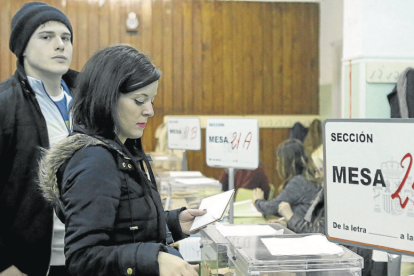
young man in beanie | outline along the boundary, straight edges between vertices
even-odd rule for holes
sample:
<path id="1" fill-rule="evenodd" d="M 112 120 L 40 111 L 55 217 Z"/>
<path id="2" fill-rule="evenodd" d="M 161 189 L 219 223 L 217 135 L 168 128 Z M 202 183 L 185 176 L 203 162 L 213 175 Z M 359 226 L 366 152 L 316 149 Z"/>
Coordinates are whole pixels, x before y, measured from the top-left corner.
<path id="1" fill-rule="evenodd" d="M 72 98 L 70 92 L 74 86 L 76 72 L 69 69 L 72 58 L 72 27 L 70 21 L 60 10 L 41 2 L 31 2 L 23 5 L 12 19 L 9 45 L 10 49 L 17 57 L 17 69 L 15 74 L 0 84 L 0 275 L 43 275 L 67 275 L 64 266 L 65 260 L 63 250 L 64 226 L 57 218 L 52 207 L 44 200 L 37 183 L 38 160 L 40 156 L 40 148 L 49 148 L 68 135 L 70 128 L 70 118 L 66 115 Z"/>

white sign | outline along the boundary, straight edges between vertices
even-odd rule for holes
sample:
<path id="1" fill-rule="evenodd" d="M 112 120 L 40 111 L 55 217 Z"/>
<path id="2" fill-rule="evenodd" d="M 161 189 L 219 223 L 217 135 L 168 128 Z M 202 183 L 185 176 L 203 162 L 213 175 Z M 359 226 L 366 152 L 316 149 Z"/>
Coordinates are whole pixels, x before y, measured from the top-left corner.
<path id="1" fill-rule="evenodd" d="M 199 118 L 177 117 L 169 117 L 167 121 L 167 127 L 168 135 L 167 133 L 168 141 L 168 145 L 169 149 L 195 150 L 201 150 L 201 135 L 200 120 Z"/>
<path id="2" fill-rule="evenodd" d="M 259 162 L 259 130 L 258 121 L 255 119 L 208 119 L 206 127 L 206 161 L 208 166 L 213 167 L 249 169 L 257 169 Z"/>
<path id="3" fill-rule="evenodd" d="M 414 121 L 409 119 L 367 120 L 325 120 L 324 125 L 324 141 L 326 230 L 327 237 L 334 242 L 357 244 L 361 246 L 393 253 L 408 255 L 414 255 L 414 175 L 412 166 L 414 153 Z"/>

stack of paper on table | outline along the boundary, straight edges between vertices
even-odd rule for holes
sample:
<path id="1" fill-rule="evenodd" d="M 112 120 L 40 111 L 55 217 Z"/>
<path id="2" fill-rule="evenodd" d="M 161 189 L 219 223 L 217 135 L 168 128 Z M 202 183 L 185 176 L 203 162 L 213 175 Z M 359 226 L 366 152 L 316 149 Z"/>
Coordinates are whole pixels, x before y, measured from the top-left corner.
<path id="1" fill-rule="evenodd" d="M 322 235 L 311 235 L 303 237 L 295 238 L 262 238 L 261 240 L 266 247 L 272 255 L 276 255 L 278 256 L 282 255 L 286 256 L 295 255 L 331 255 L 335 254 L 339 255 L 344 254 L 343 248 L 334 243 L 328 241 L 326 237 Z"/>

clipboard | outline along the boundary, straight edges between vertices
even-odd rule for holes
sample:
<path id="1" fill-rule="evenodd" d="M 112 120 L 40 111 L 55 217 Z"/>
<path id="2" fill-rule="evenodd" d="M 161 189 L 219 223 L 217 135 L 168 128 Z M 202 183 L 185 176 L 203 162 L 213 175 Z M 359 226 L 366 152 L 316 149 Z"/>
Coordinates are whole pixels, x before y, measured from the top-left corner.
<path id="1" fill-rule="evenodd" d="M 192 232 L 196 231 L 212 223 L 222 220 L 224 216 L 225 212 L 231 201 L 234 195 L 235 191 L 234 189 L 215 195 L 202 199 L 199 208 L 200 210 L 206 209 L 207 213 L 201 216 L 195 217 L 194 221 L 189 231 Z"/>

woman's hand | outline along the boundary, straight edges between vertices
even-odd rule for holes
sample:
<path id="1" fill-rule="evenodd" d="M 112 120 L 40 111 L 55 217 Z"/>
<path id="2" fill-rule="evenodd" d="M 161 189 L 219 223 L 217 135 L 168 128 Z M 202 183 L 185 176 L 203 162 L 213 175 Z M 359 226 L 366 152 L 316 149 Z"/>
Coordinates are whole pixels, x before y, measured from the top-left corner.
<path id="1" fill-rule="evenodd" d="M 261 188 L 256 188 L 255 190 L 254 188 L 253 197 L 253 202 L 255 205 L 256 200 L 260 199 L 264 199 L 264 194 L 263 190 L 259 189 Z"/>
<path id="2" fill-rule="evenodd" d="M 278 213 L 284 217 L 286 222 L 288 222 L 291 218 L 293 216 L 293 212 L 289 203 L 285 202 L 281 202 L 279 205 Z"/>
<path id="3" fill-rule="evenodd" d="M 191 265 L 187 262 L 180 258 L 174 255 L 164 252 L 159 252 L 158 257 L 159 268 L 160 276 L 198 276 L 197 272 L 199 265 Z"/>
<path id="4" fill-rule="evenodd" d="M 285 220 L 281 218 L 279 219 L 272 219 L 267 222 L 270 223 L 276 223 L 280 224 L 285 227 L 287 226 L 287 224 L 286 220 Z"/>
<path id="5" fill-rule="evenodd" d="M 179 222 L 181 226 L 182 232 L 188 235 L 190 235 L 190 233 L 189 231 L 193 223 L 196 216 L 201 216 L 205 214 L 206 214 L 207 211 L 205 210 L 193 209 L 187 209 L 183 211 L 182 211 L 179 216 Z M 197 232 L 192 232 L 192 234 L 196 233 Z"/>

